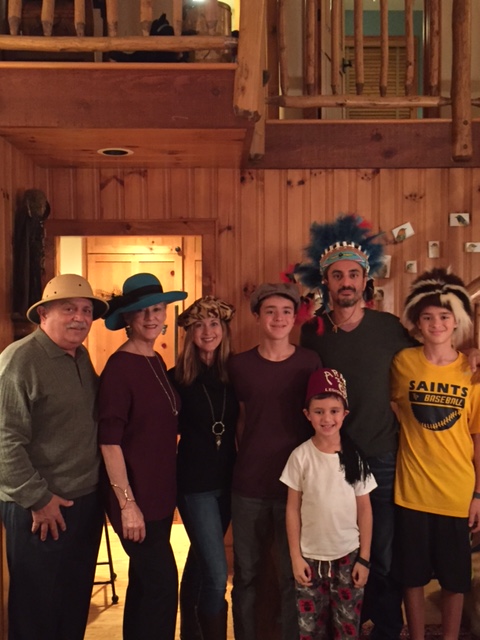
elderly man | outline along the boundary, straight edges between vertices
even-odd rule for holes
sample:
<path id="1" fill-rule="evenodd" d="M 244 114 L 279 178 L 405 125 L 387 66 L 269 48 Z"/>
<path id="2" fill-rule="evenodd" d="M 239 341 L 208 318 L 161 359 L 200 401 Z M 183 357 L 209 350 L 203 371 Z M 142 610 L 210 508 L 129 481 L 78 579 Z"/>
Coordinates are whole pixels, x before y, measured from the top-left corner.
<path id="1" fill-rule="evenodd" d="M 97 377 L 83 342 L 87 336 L 93 320 L 100 318 L 108 308 L 107 303 L 94 295 L 88 282 L 78 275 L 59 275 L 45 286 L 42 299 L 27 310 L 27 318 L 40 326 L 32 334 L 8 346 L 0 356 L 0 513 L 6 530 L 7 556 L 10 575 L 9 602 L 9 640 L 81 640 L 84 636 L 103 520 L 103 513 L 97 492 L 99 457 L 94 407 L 97 385 Z"/>

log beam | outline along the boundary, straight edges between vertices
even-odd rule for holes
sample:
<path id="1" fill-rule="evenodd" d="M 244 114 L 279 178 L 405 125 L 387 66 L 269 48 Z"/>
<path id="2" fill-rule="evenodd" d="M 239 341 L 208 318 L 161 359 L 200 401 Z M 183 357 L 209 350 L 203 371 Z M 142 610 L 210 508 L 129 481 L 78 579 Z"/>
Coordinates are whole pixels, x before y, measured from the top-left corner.
<path id="1" fill-rule="evenodd" d="M 19 50 L 23 51 L 86 52 L 99 51 L 106 52 L 119 50 L 128 52 L 140 50 L 147 51 L 191 51 L 199 49 L 232 49 L 236 47 L 238 42 L 237 38 L 217 36 L 175 36 L 153 37 L 134 36 L 116 37 L 90 37 L 80 38 L 72 36 L 58 37 L 16 36 L 0 35 L 0 50 Z"/>

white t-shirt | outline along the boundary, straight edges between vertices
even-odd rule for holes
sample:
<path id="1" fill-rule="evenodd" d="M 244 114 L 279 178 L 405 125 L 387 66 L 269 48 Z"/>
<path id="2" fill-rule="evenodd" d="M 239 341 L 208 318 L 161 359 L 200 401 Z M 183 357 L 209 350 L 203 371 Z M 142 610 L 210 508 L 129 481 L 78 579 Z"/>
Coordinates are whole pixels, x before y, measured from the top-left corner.
<path id="1" fill-rule="evenodd" d="M 341 467 L 338 454 L 330 454 L 319 451 L 310 439 L 292 452 L 282 473 L 280 480 L 289 487 L 302 493 L 301 514 L 301 552 L 304 557 L 320 560 L 333 560 L 343 557 L 359 547 L 359 532 L 357 522 L 356 496 L 370 493 L 377 485 L 373 475 L 368 476 L 365 482 L 361 481 L 351 485 L 346 481 L 344 471 Z"/>

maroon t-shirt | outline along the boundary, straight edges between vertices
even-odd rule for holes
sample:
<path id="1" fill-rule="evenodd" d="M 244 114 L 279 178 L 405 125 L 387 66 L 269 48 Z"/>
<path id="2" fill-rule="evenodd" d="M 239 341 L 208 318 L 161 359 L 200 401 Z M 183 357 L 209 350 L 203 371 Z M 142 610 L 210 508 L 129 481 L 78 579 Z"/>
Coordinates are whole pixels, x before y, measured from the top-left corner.
<path id="1" fill-rule="evenodd" d="M 239 447 L 233 478 L 233 492 L 252 498 L 285 498 L 287 487 L 278 480 L 292 450 L 310 437 L 313 431 L 303 412 L 307 383 L 311 372 L 322 366 L 319 356 L 313 351 L 298 346 L 288 359 L 279 362 L 267 360 L 260 355 L 256 348 L 231 357 L 230 375 L 238 400 L 245 405 L 245 427 Z"/>
<path id="2" fill-rule="evenodd" d="M 152 357 L 148 359 L 163 384 L 163 389 L 144 356 L 121 351 L 113 354 L 109 359 L 101 377 L 98 403 L 99 419 L 99 443 L 120 445 L 124 456 L 129 480 L 137 503 L 143 514 L 146 522 L 160 520 L 173 514 L 176 502 L 176 455 L 178 420 L 173 414 L 170 400 L 175 398 L 176 408 L 180 410 L 180 399 L 172 385 L 168 385 L 164 376 L 165 368 L 164 362 Z M 107 514 L 116 532 L 121 535 L 121 517 L 118 501 L 109 484 L 108 478 L 104 478 Z"/>

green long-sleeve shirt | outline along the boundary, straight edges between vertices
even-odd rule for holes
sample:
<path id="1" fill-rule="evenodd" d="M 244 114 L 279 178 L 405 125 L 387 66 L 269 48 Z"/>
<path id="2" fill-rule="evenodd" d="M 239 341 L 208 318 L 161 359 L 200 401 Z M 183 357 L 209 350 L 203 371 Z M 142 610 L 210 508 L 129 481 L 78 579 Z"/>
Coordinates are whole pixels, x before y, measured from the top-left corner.
<path id="1" fill-rule="evenodd" d="M 97 379 L 87 351 L 83 346 L 79 347 L 74 359 L 52 341 L 40 328 L 30 335 L 8 346 L 0 355 L 0 500 L 13 501 L 25 508 L 39 509 L 46 505 L 54 493 L 66 499 L 73 499 L 94 491 L 98 481 L 99 458 L 96 423 L 94 413 Z"/>

